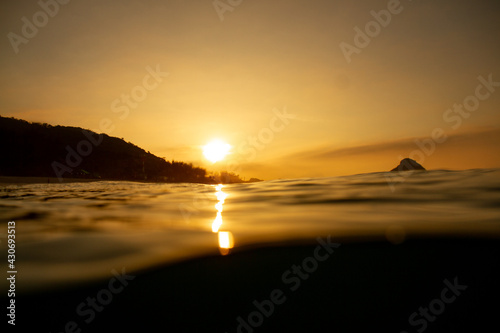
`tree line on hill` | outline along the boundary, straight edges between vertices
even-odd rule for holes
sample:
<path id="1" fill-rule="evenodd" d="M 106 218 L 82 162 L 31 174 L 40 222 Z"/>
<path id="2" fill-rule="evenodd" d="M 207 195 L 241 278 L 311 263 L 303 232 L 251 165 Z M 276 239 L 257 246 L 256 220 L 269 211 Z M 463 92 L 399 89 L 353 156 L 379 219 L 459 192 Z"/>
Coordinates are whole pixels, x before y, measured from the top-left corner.
<path id="1" fill-rule="evenodd" d="M 0 176 L 48 177 L 69 178 L 77 178 L 165 182 L 226 183 L 234 183 L 245 182 L 238 175 L 228 172 L 223 172 L 216 174 L 208 174 L 206 170 L 188 163 L 176 161 L 167 161 L 131 143 L 121 139 L 75 127 L 59 126 L 54 126 L 44 123 L 33 123 L 19 119 L 0 117 Z"/>

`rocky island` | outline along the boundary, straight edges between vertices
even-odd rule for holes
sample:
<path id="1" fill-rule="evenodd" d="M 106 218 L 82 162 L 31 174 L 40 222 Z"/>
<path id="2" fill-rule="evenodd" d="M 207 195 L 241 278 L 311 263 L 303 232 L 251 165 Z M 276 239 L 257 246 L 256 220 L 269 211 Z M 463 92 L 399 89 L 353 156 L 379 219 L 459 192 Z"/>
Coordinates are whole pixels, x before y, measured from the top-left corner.
<path id="1" fill-rule="evenodd" d="M 426 170 L 425 168 L 414 160 L 409 158 L 404 158 L 404 159 L 400 161 L 400 164 L 391 170 L 390 169 L 391 172 L 398 171 L 403 171 L 422 170 Z"/>

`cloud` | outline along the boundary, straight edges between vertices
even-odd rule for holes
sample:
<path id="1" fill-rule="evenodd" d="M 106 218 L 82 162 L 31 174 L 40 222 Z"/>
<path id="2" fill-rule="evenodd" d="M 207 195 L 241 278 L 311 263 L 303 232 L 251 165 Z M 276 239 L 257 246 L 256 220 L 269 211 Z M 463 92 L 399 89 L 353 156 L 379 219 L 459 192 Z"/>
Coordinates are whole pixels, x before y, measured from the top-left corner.
<path id="1" fill-rule="evenodd" d="M 349 147 L 332 149 L 327 147 L 322 147 L 304 151 L 287 156 L 287 158 L 312 159 L 334 159 L 348 157 L 356 157 L 362 155 L 371 155 L 375 153 L 384 153 L 398 151 L 403 155 L 408 154 L 417 149 L 421 150 L 416 142 L 421 142 L 431 139 L 428 137 L 415 137 L 403 139 Z M 500 135 L 500 129 L 494 128 L 475 130 L 449 135 L 444 143 L 435 143 L 436 148 L 449 147 L 461 143 L 465 143 L 469 144 L 475 143 L 479 143 L 496 146 L 499 141 Z"/>
<path id="2" fill-rule="evenodd" d="M 253 176 L 269 179 L 274 178 L 314 177 L 333 176 L 382 171 L 388 171 L 397 165 L 402 158 L 411 157 L 428 169 L 452 169 L 491 168 L 500 167 L 500 128 L 480 128 L 477 129 L 448 134 L 445 142 L 439 143 L 431 141 L 430 137 L 416 137 L 354 146 L 342 148 L 331 148 L 327 146 L 315 147 L 310 149 L 276 158 L 265 163 L 242 166 L 245 172 L 250 171 Z M 420 141 L 420 146 L 416 143 Z"/>

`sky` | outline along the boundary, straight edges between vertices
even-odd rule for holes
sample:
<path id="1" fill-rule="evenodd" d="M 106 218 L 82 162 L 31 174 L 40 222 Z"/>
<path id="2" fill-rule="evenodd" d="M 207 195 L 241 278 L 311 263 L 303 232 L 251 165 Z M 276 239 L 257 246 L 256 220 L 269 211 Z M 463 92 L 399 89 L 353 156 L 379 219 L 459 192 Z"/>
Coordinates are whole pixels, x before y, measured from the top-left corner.
<path id="1" fill-rule="evenodd" d="M 428 169 L 500 168 L 500 1 L 416 0 L 387 1 L 267 0 L 142 0 L 86 0 L 43 0 L 37 1 L 3 1 L 0 5 L 0 29 L 3 37 L 0 52 L 0 115 L 36 122 L 81 127 L 125 139 L 160 157 L 188 162 L 213 170 L 227 170 L 248 178 L 321 177 L 390 170 L 404 157 L 411 157 Z M 214 139 L 223 140 L 232 146 L 231 153 L 223 160 L 213 164 L 204 158 L 201 147 Z"/>

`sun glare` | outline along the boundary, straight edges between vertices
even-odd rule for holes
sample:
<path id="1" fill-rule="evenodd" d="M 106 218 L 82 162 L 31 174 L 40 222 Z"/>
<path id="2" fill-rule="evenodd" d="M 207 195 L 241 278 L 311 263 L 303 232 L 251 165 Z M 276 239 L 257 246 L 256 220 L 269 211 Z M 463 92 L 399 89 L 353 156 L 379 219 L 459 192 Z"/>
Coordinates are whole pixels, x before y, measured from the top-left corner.
<path id="1" fill-rule="evenodd" d="M 229 153 L 231 147 L 232 146 L 220 140 L 214 140 L 207 144 L 208 145 L 203 146 L 203 153 L 206 158 L 211 162 L 214 163 L 224 159 Z"/>

